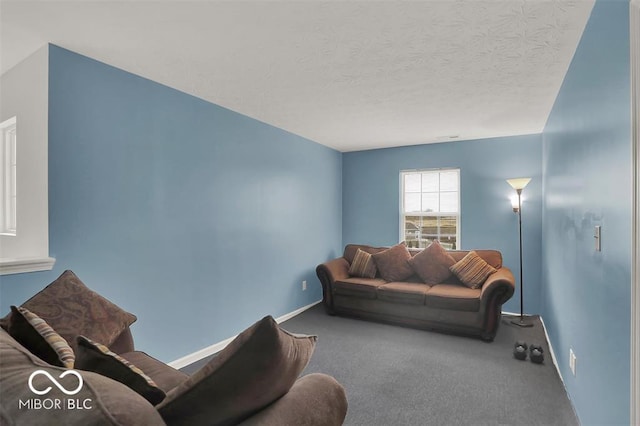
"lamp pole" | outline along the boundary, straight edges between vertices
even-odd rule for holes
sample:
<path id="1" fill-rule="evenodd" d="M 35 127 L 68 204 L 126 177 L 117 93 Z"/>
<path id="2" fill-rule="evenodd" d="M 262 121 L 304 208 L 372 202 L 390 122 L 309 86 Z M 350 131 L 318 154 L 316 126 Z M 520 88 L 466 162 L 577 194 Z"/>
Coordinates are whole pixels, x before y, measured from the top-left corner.
<path id="1" fill-rule="evenodd" d="M 522 235 L 521 202 L 521 198 L 522 188 L 516 189 L 518 197 L 518 206 L 519 240 L 520 278 L 520 316 L 519 320 L 513 320 L 510 322 L 521 327 L 531 327 L 534 325 L 531 323 L 525 323 L 523 315 L 523 264 Z"/>

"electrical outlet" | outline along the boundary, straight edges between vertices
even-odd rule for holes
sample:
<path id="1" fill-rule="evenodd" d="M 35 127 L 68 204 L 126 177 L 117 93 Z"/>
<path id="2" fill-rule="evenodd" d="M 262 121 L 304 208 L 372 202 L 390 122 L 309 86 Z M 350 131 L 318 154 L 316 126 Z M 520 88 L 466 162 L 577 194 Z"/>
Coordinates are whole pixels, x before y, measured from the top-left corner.
<path id="1" fill-rule="evenodd" d="M 571 371 L 574 376 L 576 376 L 576 363 L 577 359 L 574 352 L 573 352 L 572 348 L 570 348 L 569 353 L 569 366 Z"/>
<path id="2" fill-rule="evenodd" d="M 302 282 L 302 290 L 305 291 L 306 291 L 307 287 L 307 282 L 308 281 L 304 280 Z"/>

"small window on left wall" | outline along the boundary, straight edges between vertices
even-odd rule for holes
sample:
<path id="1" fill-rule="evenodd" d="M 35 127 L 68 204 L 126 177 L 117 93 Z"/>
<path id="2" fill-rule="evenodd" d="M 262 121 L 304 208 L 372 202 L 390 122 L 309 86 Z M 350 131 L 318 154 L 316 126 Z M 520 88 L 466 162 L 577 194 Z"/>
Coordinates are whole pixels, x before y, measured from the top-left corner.
<path id="1" fill-rule="evenodd" d="M 13 236 L 17 235 L 17 160 L 17 119 L 15 116 L 0 123 L 0 230 L 0 235 Z"/>

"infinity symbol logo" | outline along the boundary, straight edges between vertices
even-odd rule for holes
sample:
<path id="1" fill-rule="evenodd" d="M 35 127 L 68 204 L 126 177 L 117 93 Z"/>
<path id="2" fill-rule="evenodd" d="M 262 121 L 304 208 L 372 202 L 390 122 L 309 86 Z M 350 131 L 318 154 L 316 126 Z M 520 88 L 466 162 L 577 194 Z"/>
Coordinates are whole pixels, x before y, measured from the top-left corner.
<path id="1" fill-rule="evenodd" d="M 30 376 L 28 381 L 28 385 L 31 391 L 38 395 L 45 395 L 51 391 L 52 387 L 50 386 L 43 390 L 38 390 L 34 388 L 33 383 L 33 379 L 38 375 L 44 375 L 62 392 L 67 395 L 74 395 L 78 393 L 82 389 L 83 383 L 83 379 L 81 375 L 77 371 L 73 370 L 68 370 L 62 373 L 59 377 L 61 379 L 68 375 L 72 375 L 76 376 L 79 382 L 78 387 L 70 391 L 64 387 L 52 376 L 46 371 L 42 370 L 35 370 Z"/>

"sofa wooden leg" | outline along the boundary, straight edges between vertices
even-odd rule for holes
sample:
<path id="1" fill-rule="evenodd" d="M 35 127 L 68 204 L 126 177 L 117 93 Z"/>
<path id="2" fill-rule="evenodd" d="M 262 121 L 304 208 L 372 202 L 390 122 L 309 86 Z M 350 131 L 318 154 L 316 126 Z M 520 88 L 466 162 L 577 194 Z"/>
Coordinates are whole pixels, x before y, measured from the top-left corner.
<path id="1" fill-rule="evenodd" d="M 481 337 L 482 340 L 488 343 L 492 342 L 494 339 L 495 335 L 492 333 L 482 333 L 480 337 Z"/>

